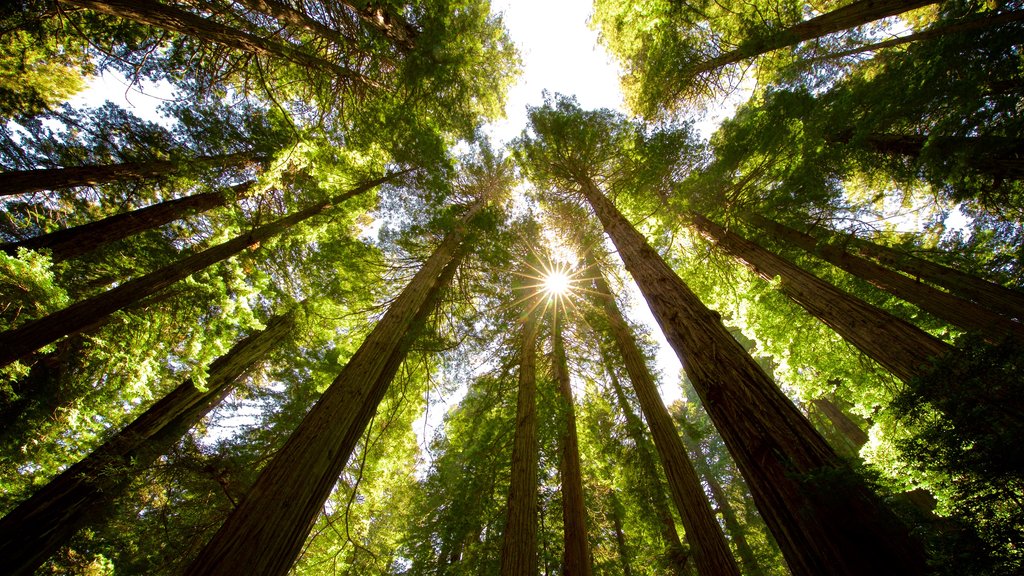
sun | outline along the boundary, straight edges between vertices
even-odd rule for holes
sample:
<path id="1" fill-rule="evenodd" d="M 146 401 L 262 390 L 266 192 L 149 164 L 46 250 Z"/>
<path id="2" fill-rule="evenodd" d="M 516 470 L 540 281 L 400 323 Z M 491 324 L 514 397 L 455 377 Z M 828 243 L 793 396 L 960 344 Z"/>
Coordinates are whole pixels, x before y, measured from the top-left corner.
<path id="1" fill-rule="evenodd" d="M 566 296 L 572 289 L 572 282 L 568 275 L 562 270 L 555 269 L 546 273 L 542 280 L 542 286 L 544 291 L 548 296 L 555 297 Z"/>

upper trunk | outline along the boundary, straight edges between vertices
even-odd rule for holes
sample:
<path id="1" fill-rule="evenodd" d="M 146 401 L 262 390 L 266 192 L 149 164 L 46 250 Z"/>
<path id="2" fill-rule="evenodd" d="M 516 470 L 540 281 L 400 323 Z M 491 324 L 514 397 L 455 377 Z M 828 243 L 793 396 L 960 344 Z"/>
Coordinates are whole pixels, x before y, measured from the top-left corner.
<path id="1" fill-rule="evenodd" d="M 750 487 L 753 498 L 795 575 L 925 574 L 923 550 L 888 509 L 847 469 L 805 418 L 727 330 L 718 314 L 708 309 L 589 180 L 580 181 L 582 191 L 608 233 L 701 398 L 706 409 Z M 844 476 L 842 482 L 828 482 L 838 474 Z"/>
<path id="2" fill-rule="evenodd" d="M 30 575 L 82 527 L 98 523 L 104 516 L 110 502 L 119 496 L 137 473 L 150 465 L 227 396 L 233 390 L 241 375 L 267 354 L 296 325 L 293 311 L 271 319 L 263 330 L 236 343 L 229 352 L 210 364 L 205 393 L 197 388 L 190 379 L 185 381 L 86 457 L 56 477 L 0 520 L 0 554 L 4 559 L 6 573 L 14 575 Z"/>
<path id="3" fill-rule="evenodd" d="M 465 221 L 448 234 L 402 292 L 390 305 L 387 312 L 286 442 L 262 471 L 247 495 L 185 572 L 190 576 L 246 574 L 268 576 L 285 574 L 299 553 L 316 517 L 335 484 L 363 430 L 366 412 L 377 409 L 374 400 L 382 396 L 407 349 L 402 339 L 413 329 L 418 318 L 435 302 L 448 265 L 459 257 L 468 226 Z"/>
<path id="4" fill-rule="evenodd" d="M 231 200 L 245 194 L 254 183 L 250 181 L 233 187 L 231 191 L 221 190 L 194 195 L 167 201 L 129 212 L 115 215 L 104 219 L 38 236 L 19 242 L 0 245 L 0 249 L 12 255 L 16 253 L 18 248 L 25 248 L 34 250 L 47 249 L 51 251 L 51 260 L 55 263 L 80 256 L 108 244 L 163 225 L 179 219 L 225 205 Z"/>
<path id="5" fill-rule="evenodd" d="M 739 260 L 763 278 L 770 281 L 780 277 L 779 290 L 838 333 L 842 337 L 902 380 L 907 381 L 928 372 L 932 359 L 950 352 L 950 347 L 914 326 L 835 288 L 829 284 L 776 255 L 730 231 L 724 229 L 700 214 L 691 213 L 688 220 L 706 238 Z"/>
<path id="6" fill-rule="evenodd" d="M 966 300 L 934 288 L 860 257 L 851 254 L 839 247 L 821 242 L 812 236 L 752 213 L 745 219 L 762 229 L 789 243 L 797 246 L 897 297 L 916 305 L 923 310 L 964 330 L 980 332 L 991 340 L 1000 340 L 1008 334 L 1024 340 L 1024 325 Z"/>
<path id="7" fill-rule="evenodd" d="M 561 450 L 560 469 L 563 515 L 564 540 L 563 571 L 564 576 L 589 576 L 593 573 L 590 558 L 590 552 L 586 527 L 586 511 L 583 490 L 574 405 L 570 379 L 563 341 L 562 330 L 556 311 L 553 322 L 552 339 L 552 357 L 554 372 L 564 408 L 565 424 L 560 443 Z"/>
<path id="8" fill-rule="evenodd" d="M 596 295 L 601 301 L 645 418 L 649 424 L 656 448 L 663 464 L 671 495 L 680 514 L 698 571 L 703 576 L 739 574 L 738 568 L 708 502 L 696 473 L 668 413 L 633 335 L 621 314 L 606 282 L 597 267 L 592 265 Z"/>

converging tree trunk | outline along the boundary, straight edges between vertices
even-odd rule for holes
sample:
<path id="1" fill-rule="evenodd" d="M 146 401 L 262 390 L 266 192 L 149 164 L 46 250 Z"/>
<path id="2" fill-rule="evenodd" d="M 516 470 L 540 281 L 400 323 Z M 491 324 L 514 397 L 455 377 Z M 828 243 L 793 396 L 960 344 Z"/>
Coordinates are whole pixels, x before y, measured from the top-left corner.
<path id="1" fill-rule="evenodd" d="M 796 246 L 862 279 L 883 290 L 917 306 L 932 315 L 964 330 L 980 332 L 991 340 L 1000 340 L 1008 334 L 1024 340 L 1024 325 L 1009 318 L 991 311 L 983 307 L 905 276 L 866 259 L 851 254 L 838 246 L 825 243 L 810 235 L 755 214 L 750 214 L 744 218 L 759 228 L 788 243 Z"/>
<path id="2" fill-rule="evenodd" d="M 254 183 L 250 181 L 235 186 L 228 190 L 223 189 L 170 200 L 125 213 L 119 214 L 93 222 L 41 235 L 15 243 L 1 244 L 0 248 L 9 254 L 15 254 L 20 247 L 34 250 L 47 249 L 51 251 L 51 260 L 55 263 L 81 256 L 108 244 L 189 216 L 223 206 L 235 199 L 245 195 Z"/>
<path id="3" fill-rule="evenodd" d="M 603 309 L 631 380 L 643 414 L 649 426 L 668 481 L 670 492 L 684 525 L 698 573 L 704 576 L 739 574 L 739 570 L 707 499 L 696 473 L 659 393 L 634 336 L 622 315 L 600 270 L 592 258 L 588 263 L 594 277 L 595 292 Z"/>
<path id="4" fill-rule="evenodd" d="M 827 398 L 821 397 L 811 401 L 812 405 L 829 420 L 832 424 L 853 447 L 857 452 L 868 440 L 868 436 L 846 413 Z"/>
<path id="5" fill-rule="evenodd" d="M 238 166 L 260 160 L 262 156 L 250 151 L 221 155 L 207 156 L 178 160 L 157 160 L 105 165 L 88 165 L 59 168 L 0 171 L 0 197 L 41 191 L 126 181 L 148 180 L 198 167 L 209 168 Z"/>
<path id="6" fill-rule="evenodd" d="M 933 359 L 948 353 L 952 348 L 918 328 L 840 290 L 758 245 L 724 229 L 700 214 L 690 213 L 688 219 L 695 229 L 712 242 L 766 280 L 771 281 L 778 277 L 780 291 L 831 328 L 843 338 L 902 380 L 907 381 L 927 372 Z"/>
<path id="7" fill-rule="evenodd" d="M 556 309 L 552 323 L 552 359 L 555 376 L 564 409 L 565 426 L 559 443 L 561 450 L 560 469 L 563 515 L 564 542 L 563 557 L 563 575 L 568 576 L 589 576 L 593 573 L 586 526 L 586 509 L 584 497 L 576 424 L 574 403 L 561 326 Z"/>
<path id="8" fill-rule="evenodd" d="M 610 502 L 608 516 L 612 523 L 621 573 L 624 576 L 632 576 L 631 558 L 625 538 L 622 522 L 624 511 L 621 503 L 613 490 L 609 490 L 608 495 Z"/>
<path id="9" fill-rule="evenodd" d="M 282 23 L 288 25 L 305 30 L 318 36 L 322 39 L 331 42 L 340 47 L 347 48 L 346 44 L 351 42 L 351 38 L 345 38 L 342 33 L 313 18 L 308 14 L 287 4 L 274 0 L 235 0 L 242 6 L 250 10 L 272 16 Z"/>
<path id="10" fill-rule="evenodd" d="M 538 497 L 537 493 L 538 457 L 536 399 L 536 345 L 539 329 L 539 306 L 530 299 L 525 304 L 534 307 L 527 311 L 521 332 L 520 360 L 516 416 L 506 521 L 501 550 L 501 576 L 534 576 L 537 572 L 537 533 Z"/>
<path id="11" fill-rule="evenodd" d="M 476 204 L 461 223 L 456 224 L 403 290 L 332 383 L 281 448 L 262 471 L 247 495 L 185 572 L 190 576 L 247 574 L 263 576 L 279 576 L 287 572 L 298 555 L 323 504 L 329 496 L 365 427 L 366 411 L 376 411 L 375 399 L 382 397 L 410 344 L 403 339 L 414 330 L 418 319 L 426 317 L 453 272 L 444 272 L 464 251 L 463 244 L 470 232 L 470 220 L 483 205 Z"/>
<path id="12" fill-rule="evenodd" d="M 195 273 L 288 230 L 297 224 L 322 213 L 334 206 L 394 178 L 398 174 L 392 174 L 364 184 L 334 198 L 316 204 L 291 215 L 262 226 L 222 244 L 210 248 L 143 276 L 126 282 L 106 292 L 79 302 L 39 319 L 29 322 L 18 328 L 0 333 L 0 366 L 6 365 L 62 337 L 79 332 L 110 315 Z"/>
<path id="13" fill-rule="evenodd" d="M 264 329 L 241 340 L 209 366 L 205 391 L 199 390 L 190 379 L 184 382 L 83 459 L 57 476 L 0 520 L 0 557 L 4 558 L 5 573 L 13 575 L 30 575 L 81 528 L 98 523 L 102 519 L 109 504 L 120 495 L 139 472 L 150 465 L 233 391 L 241 376 L 270 352 L 296 326 L 295 310 L 270 319 Z"/>
<path id="14" fill-rule="evenodd" d="M 720 316 L 708 309 L 588 178 L 580 178 L 581 191 L 613 241 L 628 271 L 632 274 L 665 335 L 682 362 L 707 411 L 751 489 L 753 498 L 779 545 L 793 574 L 799 576 L 897 573 L 916 576 L 926 572 L 923 549 L 876 496 L 849 470 L 784 394 L 722 324 Z"/>

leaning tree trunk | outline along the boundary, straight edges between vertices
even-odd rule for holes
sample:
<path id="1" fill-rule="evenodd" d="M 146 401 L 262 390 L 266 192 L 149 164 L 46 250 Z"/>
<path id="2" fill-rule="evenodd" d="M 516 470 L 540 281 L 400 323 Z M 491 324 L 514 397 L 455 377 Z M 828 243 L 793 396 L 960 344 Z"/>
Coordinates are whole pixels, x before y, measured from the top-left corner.
<path id="1" fill-rule="evenodd" d="M 840 434 L 853 446 L 855 451 L 859 451 L 862 446 L 868 442 L 868 435 L 842 410 L 831 401 L 826 398 L 822 397 L 811 401 L 811 403 L 820 413 L 824 415 Z"/>
<path id="2" fill-rule="evenodd" d="M 850 254 L 840 247 L 822 242 L 810 235 L 755 214 L 750 214 L 744 218 L 759 228 L 788 243 L 796 246 L 870 283 L 876 287 L 913 304 L 936 317 L 965 330 L 980 332 L 990 340 L 999 340 L 1008 335 L 1024 340 L 1024 324 L 991 311 L 983 307 L 905 276 L 866 259 Z"/>
<path id="3" fill-rule="evenodd" d="M 327 72 L 353 85 L 376 86 L 376 83 L 359 73 L 307 52 L 293 45 L 255 35 L 245 31 L 226 26 L 215 21 L 181 9 L 152 0 L 61 0 L 61 2 L 148 25 L 198 39 L 215 43 L 246 53 L 261 54 L 286 60 L 306 69 Z"/>
<path id="4" fill-rule="evenodd" d="M 863 146 L 874 152 L 891 156 L 896 155 L 920 159 L 927 146 L 931 155 L 940 161 L 950 158 L 954 158 L 972 171 L 987 175 L 998 180 L 1024 180 L 1024 140 L 998 136 L 944 136 L 938 135 L 873 133 L 865 135 L 859 139 Z M 847 132 L 828 140 L 836 142 L 853 139 Z"/>
<path id="5" fill-rule="evenodd" d="M 457 224 L 418 271 L 339 374 L 281 448 L 262 471 L 247 495 L 185 572 L 190 576 L 247 574 L 257 576 L 283 575 L 288 571 L 301 549 L 323 504 L 329 496 L 363 431 L 358 425 L 382 387 L 386 388 L 390 381 L 387 372 L 395 367 L 396 355 L 405 356 L 403 338 L 413 330 L 425 307 L 435 299 L 448 265 L 459 257 L 469 226 L 468 221 L 483 204 L 477 204 L 462 223 Z"/>
<path id="6" fill-rule="evenodd" d="M 520 362 L 515 432 L 513 445 L 506 525 L 503 535 L 500 576 L 534 576 L 537 572 L 537 535 L 538 497 L 537 492 L 538 458 L 536 401 L 536 342 L 539 330 L 539 308 L 530 299 L 526 303 L 534 307 L 527 312 L 521 335 Z"/>
<path id="7" fill-rule="evenodd" d="M 8 196 L 48 190 L 103 184 L 112 182 L 148 180 L 198 167 L 224 167 L 237 166 L 260 160 L 261 156 L 251 151 L 220 155 L 208 156 L 179 160 L 156 160 L 104 165 L 88 165 L 59 168 L 0 171 L 0 196 Z"/>
<path id="8" fill-rule="evenodd" d="M 552 353 L 553 369 L 564 408 L 565 426 L 562 432 L 560 444 L 561 450 L 560 469 L 563 515 L 564 542 L 563 557 L 563 576 L 591 576 L 593 572 L 586 526 L 586 512 L 581 471 L 574 403 L 561 326 L 556 309 L 553 321 L 552 338 Z"/>
<path id="9" fill-rule="evenodd" d="M 695 75 L 707 72 L 782 48 L 862 25 L 887 17 L 892 16 L 925 6 L 938 3 L 939 0 L 857 0 L 852 3 L 760 38 L 750 39 L 741 43 L 738 48 L 705 61 L 694 64 L 691 68 L 691 73 Z"/>
<path id="10" fill-rule="evenodd" d="M 644 416 L 650 427 L 656 449 L 663 465 L 673 500 L 680 514 L 698 573 L 704 576 L 739 574 L 739 570 L 703 490 L 702 486 L 647 367 L 646 361 L 628 325 L 623 317 L 599 268 L 591 258 L 589 268 L 593 271 L 595 292 L 602 306 L 629 375 Z"/>
<path id="11" fill-rule="evenodd" d="M 346 193 L 260 227 L 224 243 L 205 250 L 158 270 L 124 283 L 106 292 L 79 302 L 42 318 L 31 321 L 18 328 L 0 333 L 0 366 L 6 365 L 62 337 L 79 332 L 98 322 L 102 322 L 110 315 L 193 274 L 290 229 L 297 224 L 324 212 L 335 205 L 375 187 L 396 176 L 392 174 L 359 186 Z"/>
<path id="12" fill-rule="evenodd" d="M 0 557 L 4 558 L 5 574 L 29 576 L 80 529 L 99 522 L 112 501 L 122 493 L 135 475 L 150 465 L 233 391 L 241 375 L 268 354 L 295 327 L 295 310 L 269 320 L 265 329 L 243 339 L 209 366 L 206 391 L 199 390 L 189 378 L 86 457 L 57 476 L 0 520 Z"/>
<path id="13" fill-rule="evenodd" d="M 847 341 L 901 379 L 907 381 L 928 372 L 932 360 L 949 352 L 950 347 L 916 327 L 840 290 L 754 243 L 724 229 L 700 214 L 689 213 L 689 220 L 697 231 L 766 280 L 780 279 L 779 290 L 827 325 Z"/>
<path id="14" fill-rule="evenodd" d="M 675 576 L 688 576 L 689 555 L 682 543 L 669 508 L 670 504 L 665 494 L 665 488 L 656 472 L 656 462 L 650 450 L 648 438 L 644 435 L 642 422 L 633 409 L 608 358 L 601 348 L 602 358 L 620 409 L 625 419 L 627 433 L 633 442 L 643 477 L 646 482 L 654 512 L 657 518 L 668 564 Z"/>
<path id="15" fill-rule="evenodd" d="M 240 5 L 250 10 L 272 16 L 282 23 L 288 25 L 305 30 L 318 36 L 322 39 L 331 42 L 340 47 L 345 48 L 344 44 L 352 39 L 345 38 L 342 33 L 311 17 L 304 12 L 295 8 L 288 4 L 274 0 L 236 0 Z"/>
<path id="16" fill-rule="evenodd" d="M 797 576 L 887 574 L 917 575 L 926 573 L 923 550 L 891 512 L 849 470 L 790 401 L 722 324 L 720 316 L 706 307 L 590 180 L 581 180 L 581 191 L 615 244 L 628 271 L 633 276 L 667 338 L 681 360 L 706 409 L 750 487 L 753 498 L 783 552 L 791 571 Z M 841 475 L 842 481 L 829 481 Z"/>
<path id="17" fill-rule="evenodd" d="M 81 256 L 108 244 L 189 216 L 223 206 L 232 200 L 245 195 L 254 183 L 250 181 L 234 186 L 229 190 L 220 190 L 174 199 L 78 226 L 49 233 L 18 242 L 0 245 L 0 249 L 12 255 L 20 248 L 35 250 L 48 249 L 54 263 Z"/>

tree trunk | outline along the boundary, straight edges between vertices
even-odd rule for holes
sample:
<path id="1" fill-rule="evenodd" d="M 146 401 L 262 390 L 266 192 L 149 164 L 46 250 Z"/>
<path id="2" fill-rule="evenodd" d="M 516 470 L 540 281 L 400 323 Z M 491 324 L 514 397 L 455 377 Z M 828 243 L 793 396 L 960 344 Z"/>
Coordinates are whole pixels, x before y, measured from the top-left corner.
<path id="1" fill-rule="evenodd" d="M 593 271 L 595 292 L 602 306 L 632 382 L 644 416 L 650 427 L 656 449 L 663 465 L 673 500 L 680 514 L 699 575 L 708 576 L 735 574 L 739 576 L 739 571 L 728 545 L 709 505 L 700 482 L 647 367 L 646 361 L 621 313 L 599 268 L 591 260 L 590 267 Z"/>
<path id="2" fill-rule="evenodd" d="M 843 338 L 902 380 L 907 381 L 928 372 L 932 359 L 950 352 L 950 347 L 914 326 L 835 288 L 829 284 L 752 242 L 724 229 L 700 214 L 689 213 L 689 221 L 703 236 L 740 261 L 768 282 L 780 277 L 779 290 L 838 333 Z"/>
<path id="3" fill-rule="evenodd" d="M 757 506 L 776 539 L 794 575 L 853 575 L 895 573 L 910 575 L 925 574 L 924 551 L 888 509 L 844 465 L 813 428 L 722 324 L 720 316 L 705 306 L 590 180 L 581 180 L 581 191 L 615 244 L 626 267 L 633 276 L 667 338 L 681 360 L 706 409 L 750 487 Z M 840 482 L 828 481 L 839 473 L 844 477 Z"/>
<path id="4" fill-rule="evenodd" d="M 633 410 L 609 361 L 602 349 L 602 354 L 617 402 L 625 418 L 627 432 L 633 441 L 639 462 L 648 485 L 652 504 L 659 523 L 659 528 L 665 547 L 666 558 L 674 576 L 688 576 L 689 555 L 681 541 L 674 520 L 669 510 L 669 501 L 665 494 L 665 489 L 655 471 L 656 462 L 649 448 L 649 439 L 644 435 L 642 422 Z"/>
<path id="5" fill-rule="evenodd" d="M 342 4 L 350 8 L 364 24 L 375 30 L 389 40 L 395 48 L 404 53 L 409 52 L 415 48 L 415 42 L 419 31 L 401 16 L 390 11 L 385 4 L 379 3 L 375 5 L 368 2 L 361 4 L 345 0 L 341 0 Z"/>
<path id="6" fill-rule="evenodd" d="M 515 436 L 513 444 L 511 473 L 507 509 L 507 521 L 503 535 L 500 576 L 535 576 L 537 572 L 537 536 L 538 496 L 537 492 L 538 458 L 536 401 L 536 344 L 539 328 L 539 306 L 534 306 L 527 314 L 522 328 Z"/>
<path id="7" fill-rule="evenodd" d="M 973 171 L 987 175 L 998 180 L 1024 180 L 1024 143 L 1020 139 L 995 136 L 933 136 L 918 134 L 895 134 L 875 133 L 865 135 L 861 140 L 866 147 L 881 154 L 906 156 L 915 159 L 919 158 L 927 145 L 933 156 L 942 159 L 954 159 Z M 851 137 L 842 135 L 832 140 L 840 142 Z"/>
<path id="8" fill-rule="evenodd" d="M 868 440 L 868 436 L 858 425 L 837 406 L 832 402 L 826 398 L 822 397 L 811 401 L 812 405 L 820 411 L 832 424 L 840 433 L 845 438 L 850 442 L 857 452 Z"/>
<path id="9" fill-rule="evenodd" d="M 318 203 L 294 214 L 264 225 L 222 244 L 212 247 L 158 270 L 124 283 L 106 292 L 79 302 L 42 318 L 31 321 L 18 328 L 0 333 L 0 366 L 6 365 L 60 338 L 80 331 L 116 312 L 197 272 L 288 230 L 296 224 L 322 213 L 335 205 L 373 188 L 396 176 L 392 174 L 365 184 L 332 199 Z"/>
<path id="10" fill-rule="evenodd" d="M 273 0 L 235 0 L 242 6 L 250 10 L 272 16 L 282 23 L 288 25 L 305 30 L 318 36 L 322 39 L 344 48 L 344 44 L 352 41 L 344 37 L 342 33 L 309 16 L 304 12 L 284 3 Z"/>
<path id="11" fill-rule="evenodd" d="M 692 68 L 694 75 L 704 73 L 772 51 L 872 22 L 925 6 L 938 3 L 938 0 L 857 0 L 847 5 L 773 33 L 769 33 L 766 37 L 750 39 L 742 42 L 738 48 L 703 62 L 695 64 Z"/>
<path id="12" fill-rule="evenodd" d="M 376 83 L 362 75 L 332 62 L 306 52 L 298 47 L 229 27 L 212 20 L 172 6 L 162 4 L 154 0 L 60 0 L 64 3 L 90 9 L 97 12 L 130 20 L 198 39 L 215 43 L 246 53 L 261 54 L 286 60 L 306 69 L 326 72 L 353 84 L 376 87 Z"/>
<path id="13" fill-rule="evenodd" d="M 81 256 L 108 244 L 189 216 L 220 207 L 245 194 L 254 183 L 250 181 L 225 190 L 221 190 L 194 195 L 163 202 L 82 225 L 45 234 L 18 242 L 0 245 L 0 249 L 12 255 L 16 254 L 19 247 L 33 250 L 48 249 L 51 253 L 51 260 L 55 263 Z"/>
<path id="14" fill-rule="evenodd" d="M 436 299 L 449 264 L 458 258 L 468 231 L 468 221 L 482 205 L 477 204 L 462 223 L 457 224 L 430 256 L 332 383 L 281 448 L 262 471 L 247 495 L 185 572 L 188 576 L 249 574 L 255 576 L 284 575 L 299 553 L 323 504 L 329 496 L 365 427 L 361 425 L 376 408 L 374 400 L 383 395 L 409 344 L 405 339 L 420 318 L 425 318 Z"/>
<path id="15" fill-rule="evenodd" d="M 822 242 L 812 236 L 755 214 L 750 214 L 744 218 L 749 222 L 782 240 L 798 247 L 870 283 L 874 286 L 913 304 L 936 317 L 965 330 L 980 332 L 990 340 L 997 341 L 1008 335 L 1024 340 L 1024 325 L 980 306 L 907 277 L 866 259 L 850 254 L 840 247 Z"/>
<path id="16" fill-rule="evenodd" d="M 242 165 L 259 160 L 260 156 L 250 151 L 220 155 L 200 157 L 185 160 L 158 160 L 106 165 L 89 165 L 60 168 L 5 171 L 0 174 L 0 196 L 8 196 L 40 191 L 94 185 L 122 181 L 146 180 L 192 168 L 196 166 L 209 167 L 226 167 Z"/>
<path id="17" fill-rule="evenodd" d="M 584 498 L 573 396 L 563 340 L 562 329 L 556 310 L 553 321 L 552 340 L 553 369 L 564 408 L 565 424 L 560 443 L 561 450 L 560 471 L 563 513 L 564 544 L 563 557 L 563 576 L 591 576 L 593 572 L 586 526 L 586 507 Z"/>
<path id="18" fill-rule="evenodd" d="M 0 555 L 4 560 L 6 573 L 14 575 L 30 575 L 80 529 L 98 522 L 111 502 L 120 495 L 137 473 L 150 465 L 233 391 L 241 375 L 268 354 L 295 326 L 295 310 L 269 320 L 265 329 L 236 343 L 229 352 L 210 364 L 206 392 L 198 389 L 190 379 L 185 381 L 86 457 L 56 477 L 0 520 Z"/>
<path id="19" fill-rule="evenodd" d="M 631 561 L 623 530 L 622 521 L 623 509 L 622 505 L 615 494 L 614 489 L 609 492 L 610 505 L 611 511 L 609 515 L 612 524 L 621 571 L 622 576 L 632 576 Z"/>

